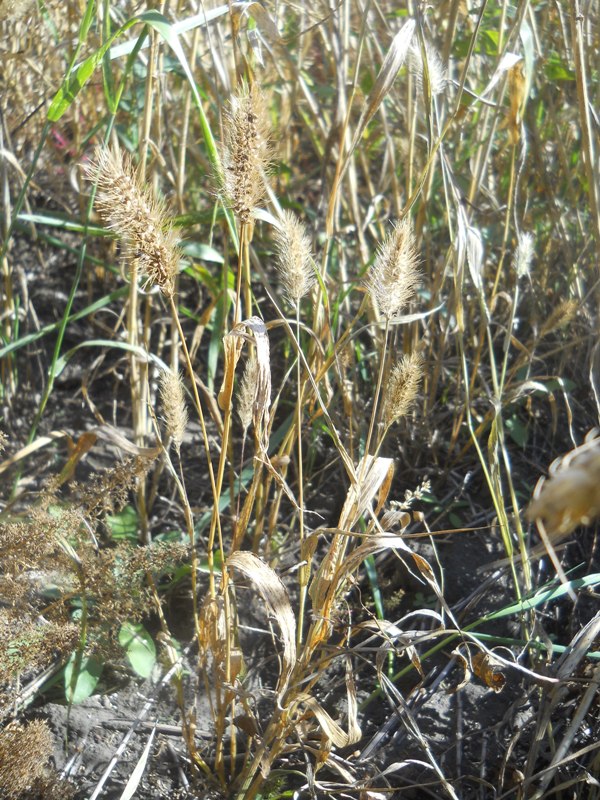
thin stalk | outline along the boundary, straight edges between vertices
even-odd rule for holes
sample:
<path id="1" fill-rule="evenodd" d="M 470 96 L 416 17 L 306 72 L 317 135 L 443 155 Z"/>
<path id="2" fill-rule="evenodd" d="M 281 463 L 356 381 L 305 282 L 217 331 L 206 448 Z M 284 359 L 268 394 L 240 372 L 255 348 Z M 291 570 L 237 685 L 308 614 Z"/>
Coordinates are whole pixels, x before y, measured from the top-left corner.
<path id="1" fill-rule="evenodd" d="M 387 355 L 387 348 L 389 329 L 389 317 L 386 317 L 386 325 L 384 335 L 384 341 L 380 361 L 376 388 L 374 396 L 373 405 L 369 428 L 365 444 L 364 453 L 365 458 L 359 479 L 362 479 L 367 463 L 366 457 L 368 456 L 374 429 L 384 372 Z"/>
<path id="2" fill-rule="evenodd" d="M 305 558 L 304 549 L 305 540 L 304 517 L 303 465 L 302 430 L 302 400 L 303 389 L 301 381 L 302 376 L 300 359 L 296 358 L 297 401 L 296 408 L 297 454 L 298 494 L 299 513 L 298 518 L 299 522 L 300 556 L 302 562 Z M 299 607 L 297 629 L 297 648 L 301 646 L 307 593 L 311 569 L 309 562 L 300 566 L 299 573 L 300 592 L 299 597 Z M 296 340 L 300 343 L 300 302 L 296 301 Z"/>

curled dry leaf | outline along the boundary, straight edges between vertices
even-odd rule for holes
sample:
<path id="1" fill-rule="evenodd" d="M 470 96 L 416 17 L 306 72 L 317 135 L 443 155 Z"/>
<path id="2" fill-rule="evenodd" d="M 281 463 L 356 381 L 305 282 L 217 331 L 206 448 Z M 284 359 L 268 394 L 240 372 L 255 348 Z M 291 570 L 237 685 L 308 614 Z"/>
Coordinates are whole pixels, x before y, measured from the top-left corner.
<path id="1" fill-rule="evenodd" d="M 401 653 L 407 655 L 410 659 L 413 665 L 422 678 L 424 678 L 424 674 L 418 653 L 412 642 L 416 637 L 416 632 L 407 632 L 402 630 L 395 624 L 387 620 L 381 619 L 370 621 L 361 624 L 361 628 L 373 629 L 379 633 L 380 637 L 384 639 L 383 643 L 378 649 L 376 657 L 376 667 L 379 675 L 381 671 L 389 653 L 393 651 L 397 654 Z"/>
<path id="2" fill-rule="evenodd" d="M 306 693 L 300 693 L 294 700 L 294 706 L 298 708 L 302 707 L 307 711 L 313 714 L 317 720 L 322 731 L 333 744 L 335 747 L 342 748 L 354 743 L 360 739 L 360 729 L 353 728 L 347 734 L 332 718 L 318 702 L 314 697 Z M 351 738 L 357 735 L 359 738 Z"/>
<path id="3" fill-rule="evenodd" d="M 256 350 L 257 371 L 256 375 L 253 404 L 253 421 L 263 448 L 266 452 L 268 445 L 269 412 L 271 401 L 271 385 L 270 352 L 268 335 L 265 323 L 258 317 L 254 316 L 236 325 L 223 339 L 225 352 L 225 362 L 223 382 L 218 398 L 219 407 L 224 411 L 230 409 L 233 393 L 235 370 L 241 354 L 244 340 L 252 337 Z"/>
<path id="4" fill-rule="evenodd" d="M 377 496 L 377 513 L 384 504 L 390 489 L 393 476 L 394 467 L 392 459 L 367 455 L 360 462 L 356 470 L 356 481 L 349 489 L 340 515 L 338 527 L 329 550 L 312 582 L 309 592 L 314 607 L 327 619 L 331 608 L 331 604 L 337 591 L 344 588 L 336 578 L 339 565 L 344 561 L 347 543 L 352 528 L 365 512 L 372 507 L 373 500 Z"/>
<path id="5" fill-rule="evenodd" d="M 458 647 L 451 653 L 459 662 L 463 669 L 463 677 L 459 683 L 448 690 L 448 694 L 452 695 L 457 693 L 469 683 L 472 677 L 472 672 L 470 662 L 463 654 Z"/>
<path id="6" fill-rule="evenodd" d="M 241 572 L 251 580 L 263 598 L 270 612 L 275 618 L 280 628 L 283 645 L 282 666 L 277 688 L 280 699 L 286 691 L 290 675 L 296 661 L 296 620 L 291 606 L 287 589 L 274 571 L 254 554 L 246 551 L 238 551 L 230 556 L 227 560 L 227 566 Z"/>
<path id="7" fill-rule="evenodd" d="M 357 482 L 349 488 L 337 527 L 350 529 L 367 510 L 378 493 L 384 486 L 386 496 L 382 500 L 380 493 L 379 506 L 385 501 L 390 488 L 394 470 L 394 464 L 393 459 L 367 455 L 362 459 L 357 468 Z"/>
<path id="8" fill-rule="evenodd" d="M 331 549 L 325 558 L 310 585 L 309 592 L 313 605 L 323 619 L 330 619 L 335 599 L 344 592 L 349 578 L 367 557 L 385 549 L 390 548 L 412 553 L 400 536 L 390 535 L 370 537 L 350 554 L 342 560 L 338 559 L 334 565 L 331 559 Z M 343 538 L 347 538 L 344 533 L 338 534 Z"/>
<path id="9" fill-rule="evenodd" d="M 589 525 L 600 513 L 600 438 L 593 438 L 555 462 L 550 469 L 551 475 L 549 479 L 541 482 L 536 489 L 533 500 L 527 512 L 528 519 L 542 521 L 551 540 L 558 541 L 568 535 L 580 524 Z"/>
<path id="10" fill-rule="evenodd" d="M 218 403 L 221 410 L 226 411 L 230 409 L 233 393 L 235 370 L 240 357 L 243 345 L 243 340 L 236 331 L 239 326 L 235 326 L 235 328 L 223 338 L 224 350 L 224 373 L 222 385 L 218 395 Z"/>
<path id="11" fill-rule="evenodd" d="M 472 659 L 472 665 L 474 674 L 496 693 L 501 692 L 505 685 L 506 681 L 505 675 L 500 668 L 500 663 L 494 658 L 493 654 L 486 652 L 478 652 Z"/>

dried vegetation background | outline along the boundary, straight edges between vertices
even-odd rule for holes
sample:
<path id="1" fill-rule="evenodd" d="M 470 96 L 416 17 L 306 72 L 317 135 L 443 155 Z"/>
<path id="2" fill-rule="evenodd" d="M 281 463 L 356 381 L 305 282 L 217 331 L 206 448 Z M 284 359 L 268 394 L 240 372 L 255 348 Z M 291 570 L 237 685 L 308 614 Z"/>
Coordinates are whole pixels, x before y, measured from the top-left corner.
<path id="1" fill-rule="evenodd" d="M 0 795 L 9 798 L 183 797 L 282 798 L 600 798 L 598 688 L 600 571 L 595 522 L 600 513 L 598 326 L 600 35 L 598 2 L 341 2 L 155 3 L 2 0 L 0 4 Z"/>

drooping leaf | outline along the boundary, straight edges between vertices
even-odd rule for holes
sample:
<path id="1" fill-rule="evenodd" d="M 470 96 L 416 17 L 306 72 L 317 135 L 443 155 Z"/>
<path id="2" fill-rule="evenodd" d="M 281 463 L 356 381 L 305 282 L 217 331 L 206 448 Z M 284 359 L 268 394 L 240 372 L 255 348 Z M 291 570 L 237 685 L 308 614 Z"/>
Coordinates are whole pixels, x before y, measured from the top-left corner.
<path id="1" fill-rule="evenodd" d="M 291 672 L 296 662 L 296 621 L 287 590 L 279 577 L 271 568 L 251 552 L 235 552 L 228 558 L 226 563 L 229 568 L 236 569 L 241 572 L 253 582 L 279 625 L 283 645 L 282 666 L 277 687 L 278 695 L 282 696 L 286 690 Z"/>
<path id="2" fill-rule="evenodd" d="M 76 652 L 70 658 L 65 668 L 64 674 L 65 682 L 65 692 L 68 703 L 77 704 L 82 702 L 92 695 L 97 685 L 103 670 L 103 664 L 99 659 L 94 656 L 84 656 L 77 666 L 78 659 Z M 75 674 L 78 665 L 80 670 Z"/>
<path id="3" fill-rule="evenodd" d="M 143 678 L 149 678 L 156 662 L 156 648 L 153 639 L 143 625 L 139 623 L 126 622 L 122 626 L 119 633 L 119 642 L 126 652 L 126 656 L 134 671 Z"/>

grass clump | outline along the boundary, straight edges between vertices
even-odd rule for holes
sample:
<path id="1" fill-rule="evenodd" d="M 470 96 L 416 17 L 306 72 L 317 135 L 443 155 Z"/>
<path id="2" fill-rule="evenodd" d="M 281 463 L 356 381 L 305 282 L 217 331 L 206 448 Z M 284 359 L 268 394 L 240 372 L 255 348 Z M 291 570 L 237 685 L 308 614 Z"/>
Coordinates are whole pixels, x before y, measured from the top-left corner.
<path id="1" fill-rule="evenodd" d="M 0 354 L 5 489 L 0 514 L 0 665 L 5 733 L 44 734 L 27 716 L 21 681 L 44 703 L 36 677 L 45 669 L 62 670 L 63 696 L 69 707 L 83 698 L 83 678 L 95 677 L 86 699 L 142 654 L 142 674 L 182 739 L 171 751 L 179 772 L 170 789 L 244 799 L 298 795 L 375 797 L 405 790 L 466 799 L 482 793 L 542 797 L 546 791 L 581 793 L 594 768 L 592 697 L 597 628 L 590 594 L 598 583 L 597 553 L 577 548 L 598 516 L 597 439 L 586 434 L 598 421 L 595 252 L 600 241 L 593 119 L 596 31 L 586 10 L 568 27 L 555 6 L 487 5 L 475 12 L 460 3 L 399 11 L 394 4 L 324 4 L 218 6 L 201 13 L 186 2 L 145 11 L 124 3 L 69 3 L 60 11 L 51 2 L 35 8 L 36 37 L 18 23 L 2 71 L 2 193 L 2 300 Z M 76 788 L 96 800 L 133 735 L 155 710 L 150 697 L 96 787 Z M 576 676 L 581 690 L 567 707 L 571 723 L 557 744 L 554 721 L 564 697 L 556 687 Z M 143 771 L 153 780 L 155 730 L 126 779 L 141 793 Z M 55 98 L 40 110 L 31 71 L 39 60 Z M 490 697 L 502 691 L 524 716 L 497 717 Z M 558 453 L 568 453 L 543 484 L 533 487 Z M 27 117 L 15 119 L 15 96 Z"/>

